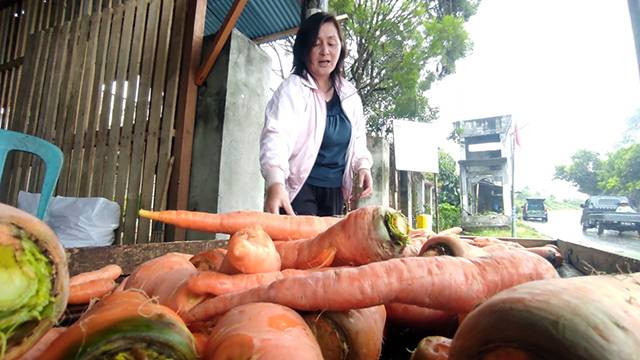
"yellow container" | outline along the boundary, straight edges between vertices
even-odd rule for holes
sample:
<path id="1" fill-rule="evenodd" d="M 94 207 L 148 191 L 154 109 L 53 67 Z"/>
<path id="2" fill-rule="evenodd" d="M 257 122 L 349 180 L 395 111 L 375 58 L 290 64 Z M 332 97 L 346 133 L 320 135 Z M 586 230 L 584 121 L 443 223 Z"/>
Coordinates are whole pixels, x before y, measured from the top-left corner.
<path id="1" fill-rule="evenodd" d="M 432 224 L 431 215 L 425 214 L 418 214 L 416 217 L 416 227 L 417 229 L 421 229 L 432 230 Z"/>

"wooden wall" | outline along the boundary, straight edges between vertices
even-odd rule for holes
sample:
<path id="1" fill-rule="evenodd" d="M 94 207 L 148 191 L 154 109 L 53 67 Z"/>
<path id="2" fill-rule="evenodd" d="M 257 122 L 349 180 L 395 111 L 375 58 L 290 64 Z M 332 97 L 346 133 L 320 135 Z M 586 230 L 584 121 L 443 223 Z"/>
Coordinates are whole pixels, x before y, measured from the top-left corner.
<path id="1" fill-rule="evenodd" d="M 131 0 L 121 3 L 115 0 L 53 1 L 23 0 L 0 10 L 0 127 L 35 135 L 58 145 L 63 151 L 65 160 L 56 191 L 56 195 L 79 197 L 104 197 L 120 204 L 122 216 L 116 239 L 120 244 L 145 243 L 152 241 L 149 221 L 137 219 L 137 209 L 160 209 L 167 197 L 166 191 L 171 171 L 175 116 L 177 104 L 187 0 Z M 17 153 L 10 161 L 10 176 L 0 191 L 0 201 L 15 205 L 19 189 L 37 192 L 42 180 L 42 168 L 39 162 Z"/>

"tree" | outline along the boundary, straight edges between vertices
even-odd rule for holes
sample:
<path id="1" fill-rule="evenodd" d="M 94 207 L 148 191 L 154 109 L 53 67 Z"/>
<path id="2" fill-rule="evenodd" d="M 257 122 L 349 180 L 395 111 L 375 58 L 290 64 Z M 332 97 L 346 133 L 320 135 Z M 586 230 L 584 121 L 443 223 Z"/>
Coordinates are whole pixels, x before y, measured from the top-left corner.
<path id="1" fill-rule="evenodd" d="M 473 46 L 463 25 L 476 11 L 480 0 L 336 0 L 329 3 L 335 13 L 349 15 L 344 25 L 349 52 L 345 71 L 348 79 L 354 82 L 362 98 L 364 106 L 367 111 L 369 132 L 380 135 L 387 134 L 393 119 L 403 119 L 421 121 L 430 121 L 437 118 L 437 109 L 430 106 L 424 94 L 434 81 L 454 72 L 456 60 L 465 56 Z"/>
<path id="2" fill-rule="evenodd" d="M 640 142 L 624 148 L 622 148 L 611 154 L 608 157 L 603 163 L 598 178 L 599 180 L 598 185 L 606 194 L 619 195 L 625 195 L 633 199 L 635 204 L 640 204 Z"/>
<path id="3" fill-rule="evenodd" d="M 456 171 L 457 168 L 456 163 L 452 156 L 444 151 L 439 150 L 439 166 L 438 183 L 439 187 L 438 191 L 440 203 L 447 203 L 458 207 L 460 203 L 460 181 Z"/>
<path id="4" fill-rule="evenodd" d="M 627 119 L 627 129 L 624 134 L 625 134 L 622 141 L 622 145 L 627 145 L 635 143 L 640 141 L 640 109 L 638 109 L 635 114 L 631 117 Z"/>
<path id="5" fill-rule="evenodd" d="M 599 158 L 599 154 L 597 153 L 586 150 L 580 150 L 571 157 L 572 164 L 570 165 L 555 166 L 555 172 L 554 179 L 558 179 L 567 181 L 577 186 L 579 191 L 587 194 L 594 195 L 600 194 L 601 190 L 598 184 L 598 172 L 603 162 Z"/>

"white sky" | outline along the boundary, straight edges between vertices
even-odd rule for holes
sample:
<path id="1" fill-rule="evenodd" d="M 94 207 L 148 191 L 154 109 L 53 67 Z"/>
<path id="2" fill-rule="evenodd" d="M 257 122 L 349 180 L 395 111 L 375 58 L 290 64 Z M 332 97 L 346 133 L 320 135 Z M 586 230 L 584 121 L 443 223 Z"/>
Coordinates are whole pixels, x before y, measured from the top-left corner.
<path id="1" fill-rule="evenodd" d="M 506 114 L 510 114 L 519 127 L 522 147 L 517 149 L 516 166 L 516 190 L 525 186 L 544 195 L 552 194 L 560 198 L 574 198 L 579 194 L 565 182 L 552 180 L 555 165 L 569 164 L 571 155 L 580 149 L 593 150 L 604 154 L 615 150 L 623 136 L 627 121 L 640 107 L 640 81 L 627 0 L 482 0 L 479 10 L 465 26 L 475 46 L 472 53 L 456 63 L 456 73 L 433 85 L 428 94 L 431 104 L 440 108 L 440 119 L 436 122 L 443 139 L 453 129 L 450 122 Z M 443 140 L 442 147 L 457 158 L 460 150 L 456 145 Z"/>

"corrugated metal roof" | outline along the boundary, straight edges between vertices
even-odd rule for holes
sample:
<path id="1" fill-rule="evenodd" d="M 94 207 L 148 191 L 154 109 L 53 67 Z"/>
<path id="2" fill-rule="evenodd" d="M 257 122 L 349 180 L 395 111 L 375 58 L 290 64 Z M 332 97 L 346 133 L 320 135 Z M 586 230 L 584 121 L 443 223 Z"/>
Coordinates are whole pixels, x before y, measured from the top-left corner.
<path id="1" fill-rule="evenodd" d="M 236 24 L 236 28 L 246 36 L 253 39 L 277 33 L 286 30 L 297 27 L 300 20 L 301 6 L 299 0 L 249 0 Z M 234 1 L 235 0 L 208 0 L 204 34 L 209 35 L 214 33 L 219 29 Z"/>

